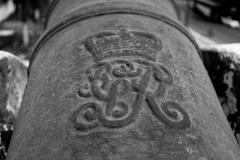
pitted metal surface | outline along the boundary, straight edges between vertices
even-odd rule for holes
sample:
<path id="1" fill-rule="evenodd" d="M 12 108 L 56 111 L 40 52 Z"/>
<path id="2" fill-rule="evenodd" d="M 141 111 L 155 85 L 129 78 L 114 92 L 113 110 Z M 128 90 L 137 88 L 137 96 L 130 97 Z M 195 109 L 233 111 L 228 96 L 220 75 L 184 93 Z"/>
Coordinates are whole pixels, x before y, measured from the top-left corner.
<path id="1" fill-rule="evenodd" d="M 72 7 L 68 20 L 61 19 L 62 15 L 50 18 L 56 25 L 47 31 L 35 49 L 29 73 L 29 79 L 9 153 L 8 160 L 70 160 L 74 159 L 89 160 L 155 160 L 159 159 L 168 160 L 238 160 L 240 156 L 239 148 L 229 126 L 205 69 L 199 57 L 198 48 L 195 42 L 183 27 L 165 12 L 169 7 L 150 14 L 142 8 L 133 10 L 123 10 L 109 14 L 109 9 L 102 13 L 108 13 L 88 15 L 93 11 L 85 12 L 73 9 L 72 5 L 79 9 L 84 4 L 77 0 L 68 5 L 65 1 L 56 5 L 55 10 L 64 4 L 63 14 Z M 157 4 L 163 8 L 170 5 L 166 0 L 160 0 Z M 93 6 L 95 1 L 85 1 Z M 158 1 L 146 1 L 146 3 L 156 2 Z M 139 1 L 130 1 L 134 3 Z"/>
<path id="2" fill-rule="evenodd" d="M 157 13 L 159 14 L 160 13 L 174 20 L 178 20 L 178 15 L 176 14 L 177 10 L 177 8 L 174 3 L 173 0 L 147 0 L 149 1 L 141 0 L 120 0 L 122 1 L 116 0 L 90 0 L 92 1 L 86 0 L 77 1 L 75 0 L 67 0 L 69 1 L 61 0 L 54 0 L 49 8 L 45 25 L 46 28 L 50 28 L 55 25 L 59 22 L 67 19 L 72 16 L 72 13 L 79 15 L 84 14 L 87 10 L 87 12 L 91 11 L 94 12 L 99 9 L 102 8 L 113 8 L 120 8 L 137 9 L 141 9 L 147 12 Z M 81 12 L 76 12 L 76 11 L 80 11 Z"/>

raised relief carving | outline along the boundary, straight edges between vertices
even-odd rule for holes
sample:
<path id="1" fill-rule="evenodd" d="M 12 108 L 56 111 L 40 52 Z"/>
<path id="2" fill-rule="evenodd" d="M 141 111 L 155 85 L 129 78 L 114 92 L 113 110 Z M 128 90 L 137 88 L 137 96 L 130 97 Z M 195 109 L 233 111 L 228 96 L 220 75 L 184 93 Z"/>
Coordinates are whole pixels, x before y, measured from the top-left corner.
<path id="1" fill-rule="evenodd" d="M 86 47 L 93 56 L 97 62 L 98 61 L 99 61 L 109 57 L 129 56 L 131 55 L 136 56 L 140 56 L 152 61 L 155 61 L 156 55 L 161 49 L 162 51 L 162 44 L 160 40 L 154 35 L 150 33 L 146 32 L 134 31 L 128 31 L 125 29 L 121 29 L 120 31 L 116 32 L 110 31 L 106 32 L 102 32 L 86 39 Z"/>
<path id="2" fill-rule="evenodd" d="M 159 99 L 163 99 L 168 85 L 173 84 L 173 77 L 167 68 L 160 64 L 153 62 L 156 57 L 157 52 L 159 52 L 162 46 L 159 40 L 152 35 L 148 33 L 133 32 L 129 33 L 125 30 L 120 32 L 117 34 L 110 33 L 99 34 L 87 39 L 86 46 L 95 59 L 97 63 L 86 69 L 87 81 L 81 85 L 78 91 L 78 96 L 87 101 L 87 102 L 83 104 L 74 112 L 73 119 L 74 126 L 78 131 L 83 132 L 96 129 L 100 127 L 107 129 L 117 129 L 131 125 L 137 118 L 144 102 L 148 105 L 154 116 L 161 122 L 167 126 L 177 129 L 185 129 L 191 125 L 189 116 L 183 107 L 172 101 L 159 103 Z M 136 52 L 139 59 L 134 59 L 130 56 L 126 61 L 126 56 L 135 55 Z M 132 52 L 125 55 L 122 51 L 123 48 Z M 118 56 L 117 60 L 107 58 Z M 144 42 L 144 46 L 138 46 Z M 146 58 L 145 54 L 152 58 Z M 135 43 L 133 44 L 126 44 L 128 43 Z"/>

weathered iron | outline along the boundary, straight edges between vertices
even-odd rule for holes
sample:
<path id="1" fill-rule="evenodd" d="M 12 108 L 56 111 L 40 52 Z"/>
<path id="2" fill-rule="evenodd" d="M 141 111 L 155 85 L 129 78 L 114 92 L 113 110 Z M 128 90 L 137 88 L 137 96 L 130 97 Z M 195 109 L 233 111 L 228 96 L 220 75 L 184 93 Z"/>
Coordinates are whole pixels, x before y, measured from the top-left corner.
<path id="1" fill-rule="evenodd" d="M 168 0 L 76 0 L 60 0 L 53 6 L 46 24 L 48 30 L 36 47 L 32 57 L 27 88 L 24 96 L 9 153 L 8 160 L 75 160 L 155 160 L 159 159 L 166 160 L 238 160 L 240 156 L 239 147 L 216 97 L 214 90 L 204 67 L 198 55 L 198 46 L 185 29 L 178 23 L 172 2 Z"/>
<path id="2" fill-rule="evenodd" d="M 88 15 L 86 14 L 93 15 L 93 16 L 100 12 L 104 12 L 102 10 L 110 12 L 112 11 L 116 12 L 120 12 L 124 10 L 125 12 L 130 10 L 130 11 L 134 10 L 136 11 L 143 10 L 144 13 L 148 12 L 153 13 L 158 13 L 162 15 L 166 15 L 168 17 L 175 19 L 179 18 L 179 12 L 177 7 L 173 0 L 163 0 L 166 2 L 162 3 L 162 1 L 156 0 L 137 0 L 139 1 L 131 0 L 111 0 L 111 4 L 105 0 L 90 0 L 92 1 L 84 0 L 79 1 L 77 0 L 70 0 L 66 1 L 60 0 L 53 0 L 53 1 L 50 6 L 48 11 L 45 23 L 45 28 L 50 28 L 60 21 L 66 20 L 70 18 L 74 15 L 78 16 L 83 15 Z"/>

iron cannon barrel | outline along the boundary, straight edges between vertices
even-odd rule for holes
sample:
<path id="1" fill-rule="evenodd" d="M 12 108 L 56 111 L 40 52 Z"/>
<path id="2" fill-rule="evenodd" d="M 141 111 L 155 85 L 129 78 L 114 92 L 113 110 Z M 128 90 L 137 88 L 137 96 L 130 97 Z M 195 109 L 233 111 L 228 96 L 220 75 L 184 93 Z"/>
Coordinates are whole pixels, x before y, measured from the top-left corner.
<path id="1" fill-rule="evenodd" d="M 47 16 L 45 23 L 45 28 L 50 28 L 60 21 L 66 20 L 75 15 L 76 16 L 84 15 L 89 13 L 91 14 L 95 14 L 99 12 L 101 10 L 110 11 L 121 12 L 121 10 L 131 10 L 132 12 L 137 10 L 141 10 L 144 12 L 149 12 L 153 14 L 160 13 L 158 14 L 164 15 L 168 17 L 170 17 L 176 20 L 179 18 L 179 14 L 176 5 L 173 0 L 138 0 L 139 1 L 131 0 L 113 0 L 109 1 L 105 0 L 70 0 L 66 1 L 62 0 L 53 0 L 53 1 L 50 6 L 48 11 Z"/>
<path id="2" fill-rule="evenodd" d="M 238 160 L 240 156 L 239 147 L 219 103 L 207 73 L 200 59 L 198 46 L 186 29 L 178 21 L 178 17 L 173 1 L 164 0 L 54 0 L 48 13 L 48 17 L 45 25 L 46 31 L 39 41 L 32 56 L 29 71 L 29 79 L 15 128 L 13 139 L 9 148 L 8 160 L 120 160 Z"/>

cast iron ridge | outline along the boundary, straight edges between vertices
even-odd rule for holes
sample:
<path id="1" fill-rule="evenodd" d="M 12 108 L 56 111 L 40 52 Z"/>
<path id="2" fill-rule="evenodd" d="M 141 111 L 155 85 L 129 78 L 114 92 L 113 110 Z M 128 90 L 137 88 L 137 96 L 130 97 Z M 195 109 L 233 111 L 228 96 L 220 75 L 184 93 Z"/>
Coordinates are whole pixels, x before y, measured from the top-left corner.
<path id="1" fill-rule="evenodd" d="M 53 12 L 53 11 L 59 3 L 61 1 L 59 0 L 53 0 L 49 6 L 49 7 L 46 14 L 46 19 L 44 23 L 44 28 L 46 29 L 49 22 L 50 17 Z M 179 10 L 175 2 L 175 0 L 170 0 L 171 4 L 172 3 L 177 15 L 178 20 L 180 20 L 180 17 Z"/>
<path id="2" fill-rule="evenodd" d="M 83 20 L 89 19 L 95 17 L 107 15 L 112 14 L 128 14 L 144 16 L 159 20 L 177 29 L 178 30 L 188 38 L 193 44 L 197 50 L 200 56 L 201 54 L 200 49 L 194 38 L 188 32 L 184 27 L 173 20 L 164 15 L 139 9 L 124 8 L 120 8 L 116 7 L 118 8 L 107 8 L 109 9 L 104 8 L 100 8 L 100 9 L 93 12 L 91 11 L 81 15 L 71 17 L 71 18 L 62 21 L 46 31 L 45 32 L 41 37 L 37 43 L 35 47 L 32 55 L 30 61 L 30 65 L 28 69 L 28 76 L 30 73 L 31 66 L 40 48 L 50 39 L 56 34 L 60 31 L 71 25 Z"/>

